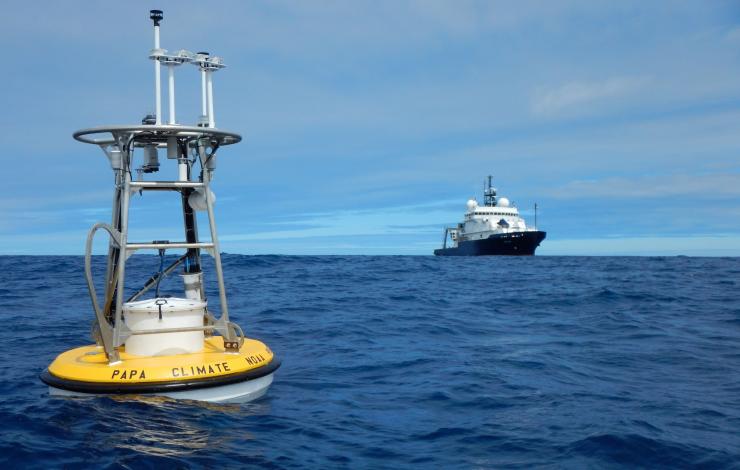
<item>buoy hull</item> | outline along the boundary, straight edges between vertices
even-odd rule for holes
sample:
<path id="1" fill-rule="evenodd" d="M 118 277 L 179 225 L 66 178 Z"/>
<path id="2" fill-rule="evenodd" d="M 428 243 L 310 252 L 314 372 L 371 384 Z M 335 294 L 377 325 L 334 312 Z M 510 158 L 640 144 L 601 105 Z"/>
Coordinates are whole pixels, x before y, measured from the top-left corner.
<path id="1" fill-rule="evenodd" d="M 203 350 L 196 353 L 165 356 L 134 356 L 121 350 L 121 360 L 115 363 L 108 362 L 102 347 L 94 345 L 80 347 L 61 353 L 40 376 L 41 380 L 50 386 L 50 394 L 58 396 L 151 395 L 215 402 L 248 402 L 263 396 L 272 382 L 274 372 L 280 367 L 280 362 L 263 342 L 247 338 L 238 352 L 228 352 L 223 349 L 221 337 L 212 337 L 205 340 Z"/>
<path id="2" fill-rule="evenodd" d="M 265 394 L 272 383 L 274 374 L 271 373 L 257 379 L 226 385 L 170 392 L 165 391 L 152 393 L 121 393 L 115 395 L 148 396 L 161 396 L 181 400 L 191 400 L 222 403 L 246 403 L 259 399 Z M 76 397 L 110 396 L 112 393 L 87 393 L 59 388 L 49 385 L 49 392 L 51 396 Z"/>

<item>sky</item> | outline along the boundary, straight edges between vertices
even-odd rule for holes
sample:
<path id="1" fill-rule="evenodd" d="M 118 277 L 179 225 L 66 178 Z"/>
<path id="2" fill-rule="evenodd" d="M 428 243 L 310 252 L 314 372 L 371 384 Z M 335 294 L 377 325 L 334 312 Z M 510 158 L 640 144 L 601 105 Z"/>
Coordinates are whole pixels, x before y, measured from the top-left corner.
<path id="1" fill-rule="evenodd" d="M 403 1 L 25 2 L 5 1 L 0 26 L 6 69 L 0 76 L 4 187 L 0 201 L 0 254 L 83 254 L 86 232 L 95 221 L 110 221 L 113 178 L 101 149 L 72 140 L 74 130 L 109 124 L 137 123 L 154 109 L 153 66 L 147 57 L 154 41 L 148 10 L 163 9 L 162 48 L 209 52 L 223 57 L 227 68 L 213 76 L 216 126 L 242 134 L 242 143 L 220 149 L 213 187 L 221 251 L 250 254 L 376 254 L 429 255 L 442 243 L 443 227 L 461 221 L 468 198 L 482 199 L 482 184 L 490 173 L 499 192 L 514 202 L 531 226 L 538 203 L 537 226 L 548 233 L 537 255 L 665 255 L 740 256 L 740 3 L 728 1 Z M 183 239 L 177 194 L 145 194 L 132 199 L 130 240 Z M 193 66 L 177 69 L 177 114 L 180 124 L 194 124 L 200 111 L 199 75 Z M 163 162 L 160 179 L 175 171 Z M 201 233 L 207 233 L 205 219 L 199 218 Z"/>

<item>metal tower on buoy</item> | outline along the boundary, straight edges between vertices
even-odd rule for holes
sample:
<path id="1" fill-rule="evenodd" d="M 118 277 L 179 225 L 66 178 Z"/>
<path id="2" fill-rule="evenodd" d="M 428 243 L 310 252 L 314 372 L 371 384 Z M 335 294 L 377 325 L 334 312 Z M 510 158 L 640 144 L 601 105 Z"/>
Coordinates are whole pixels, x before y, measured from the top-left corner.
<path id="1" fill-rule="evenodd" d="M 111 223 L 96 223 L 88 233 L 85 257 L 85 274 L 95 316 L 93 335 L 97 345 L 80 347 L 61 354 L 41 376 L 55 394 L 148 393 L 215 401 L 249 401 L 265 393 L 279 364 L 270 349 L 259 341 L 245 338 L 241 328 L 230 320 L 214 212 L 214 195 L 210 188 L 218 149 L 241 141 L 241 135 L 216 128 L 213 101 L 213 73 L 225 67 L 221 58 L 204 52 L 194 54 L 186 50 L 171 53 L 160 46 L 160 27 L 164 16 L 161 10 L 150 10 L 154 28 L 154 46 L 148 57 L 154 61 L 155 83 L 155 114 L 146 116 L 140 124 L 106 126 L 80 130 L 72 134 L 76 140 L 99 146 L 108 158 L 115 178 Z M 170 191 L 180 195 L 184 230 L 182 240 L 129 241 L 129 213 L 132 194 L 144 191 Z M 179 124 L 176 117 L 175 70 L 188 62 L 197 66 L 201 76 L 201 114 L 193 126 Z M 135 294 L 125 297 L 126 265 L 133 253 L 144 250 L 156 250 L 163 261 L 165 251 L 181 251 L 180 257 L 153 276 Z M 101 228 L 109 233 L 109 243 L 102 304 L 98 301 L 91 266 L 93 237 Z M 202 251 L 213 256 L 218 287 L 220 313 L 209 307 L 203 286 Z M 159 282 L 182 265 L 184 297 L 164 297 L 159 295 Z M 168 112 L 166 125 L 162 114 L 161 65 L 167 66 Z M 196 211 L 206 211 L 211 239 L 203 241 L 199 236 Z M 150 175 L 162 173 L 168 170 L 171 178 L 151 179 Z M 141 300 L 153 287 L 156 293 L 153 298 Z M 160 152 L 172 163 L 160 163 Z"/>

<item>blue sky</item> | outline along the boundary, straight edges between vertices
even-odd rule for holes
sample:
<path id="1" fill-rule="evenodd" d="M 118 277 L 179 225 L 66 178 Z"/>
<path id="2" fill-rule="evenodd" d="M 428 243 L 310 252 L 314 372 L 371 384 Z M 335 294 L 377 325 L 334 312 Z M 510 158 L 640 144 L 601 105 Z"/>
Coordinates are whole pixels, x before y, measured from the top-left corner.
<path id="1" fill-rule="evenodd" d="M 0 23 L 7 68 L 1 76 L 4 190 L 0 200 L 0 254 L 82 254 L 87 228 L 96 221 L 109 221 L 113 178 L 101 150 L 72 140 L 73 130 L 105 124 L 135 123 L 153 109 L 150 8 L 163 8 L 162 46 L 168 49 L 206 50 L 224 57 L 228 68 L 214 76 L 217 126 L 243 134 L 244 142 L 221 150 L 214 186 L 222 250 L 234 253 L 337 254 L 429 254 L 441 243 L 442 227 L 460 220 L 468 197 L 479 196 L 484 177 L 491 173 L 500 192 L 515 202 L 531 224 L 533 203 L 539 203 L 538 225 L 549 233 L 537 254 L 740 255 L 740 7 L 737 2 L 649 1 L 476 2 L 422 0 L 418 1 L 72 2 L 7 2 Z M 175 195 L 147 194 L 132 205 L 132 240 L 182 239 Z M 199 76 L 192 66 L 177 73 L 178 119 L 192 124 L 199 113 Z"/>

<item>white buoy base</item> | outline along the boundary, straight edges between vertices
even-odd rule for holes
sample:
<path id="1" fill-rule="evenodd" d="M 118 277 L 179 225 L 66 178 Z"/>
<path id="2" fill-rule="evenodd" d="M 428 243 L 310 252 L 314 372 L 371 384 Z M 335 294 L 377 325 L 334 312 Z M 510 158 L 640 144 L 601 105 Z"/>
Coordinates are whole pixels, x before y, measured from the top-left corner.
<path id="1" fill-rule="evenodd" d="M 267 375 L 256 379 L 226 385 L 171 392 L 165 392 L 149 394 L 139 394 L 131 396 L 163 396 L 175 399 L 203 401 L 207 402 L 230 403 L 246 403 L 257 399 L 261 397 L 265 394 L 272 383 L 274 374 L 271 373 Z M 104 396 L 107 394 L 96 394 L 71 391 L 49 386 L 49 394 L 56 396 L 81 397 Z"/>

